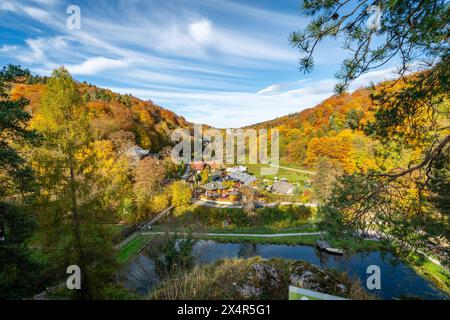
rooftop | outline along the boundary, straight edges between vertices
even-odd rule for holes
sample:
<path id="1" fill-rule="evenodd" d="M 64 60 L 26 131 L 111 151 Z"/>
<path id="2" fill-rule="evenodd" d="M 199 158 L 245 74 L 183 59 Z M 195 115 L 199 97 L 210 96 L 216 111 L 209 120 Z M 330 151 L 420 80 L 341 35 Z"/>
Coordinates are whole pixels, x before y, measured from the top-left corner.
<path id="1" fill-rule="evenodd" d="M 241 172 L 232 172 L 228 174 L 231 179 L 239 181 L 245 185 L 248 185 L 256 181 L 257 179 L 257 178 L 249 174 Z"/>

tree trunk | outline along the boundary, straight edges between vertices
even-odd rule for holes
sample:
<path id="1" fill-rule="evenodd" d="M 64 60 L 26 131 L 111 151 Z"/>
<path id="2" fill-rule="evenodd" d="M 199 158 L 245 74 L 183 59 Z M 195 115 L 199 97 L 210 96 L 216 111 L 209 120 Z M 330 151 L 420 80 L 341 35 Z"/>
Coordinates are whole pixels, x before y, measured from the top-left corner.
<path id="1" fill-rule="evenodd" d="M 75 243 L 75 247 L 77 251 L 78 259 L 77 263 L 81 270 L 81 289 L 79 294 L 80 298 L 84 300 L 89 298 L 89 294 L 88 279 L 86 272 L 87 271 L 86 266 L 83 247 L 81 240 L 81 225 L 77 202 L 77 189 L 74 168 L 74 155 L 69 153 L 70 184 L 71 198 L 72 215 L 73 221 L 73 232 Z"/>

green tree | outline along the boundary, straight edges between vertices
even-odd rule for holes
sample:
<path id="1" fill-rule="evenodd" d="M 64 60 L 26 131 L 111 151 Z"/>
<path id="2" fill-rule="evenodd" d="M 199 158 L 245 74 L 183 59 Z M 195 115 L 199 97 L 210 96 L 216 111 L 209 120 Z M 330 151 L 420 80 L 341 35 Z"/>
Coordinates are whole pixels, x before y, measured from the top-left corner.
<path id="1" fill-rule="evenodd" d="M 147 157 L 142 160 L 139 163 L 134 176 L 135 180 L 133 188 L 138 214 L 136 218 L 139 221 L 147 219 L 152 203 L 154 197 L 161 188 L 161 183 L 164 179 L 166 174 L 166 170 L 163 162 L 153 157 Z"/>
<path id="2" fill-rule="evenodd" d="M 449 72 L 448 38 L 450 6 L 447 0 L 414 1 L 410 0 L 384 0 L 338 1 L 306 0 L 302 2 L 302 13 L 313 18 L 304 30 L 293 32 L 290 37 L 291 42 L 303 55 L 300 60 L 300 71 L 311 72 L 314 66 L 313 55 L 319 48 L 318 44 L 327 37 L 341 41 L 350 56 L 342 62 L 341 69 L 335 74 L 338 80 L 336 91 L 340 93 L 346 90 L 351 82 L 367 72 L 378 68 L 396 59 L 400 60 L 398 80 L 373 89 L 373 101 L 376 107 L 375 120 L 364 129 L 375 139 L 379 139 L 386 148 L 390 145 L 401 145 L 404 150 L 421 151 L 421 155 L 390 172 L 379 171 L 343 177 L 340 186 L 328 203 L 343 215 L 344 223 L 359 228 L 371 228 L 395 234 L 399 237 L 412 243 L 409 238 L 423 229 L 433 213 L 429 210 L 428 202 L 437 200 L 426 196 L 430 191 L 430 174 L 439 163 L 437 159 L 447 152 L 450 144 L 449 128 L 450 112 L 448 80 Z M 378 25 L 369 23 L 379 8 L 382 14 Z M 412 71 L 419 71 L 411 76 L 405 76 Z"/>
<path id="3" fill-rule="evenodd" d="M 209 179 L 209 172 L 208 168 L 204 168 L 200 173 L 201 181 L 202 184 L 204 184 L 208 183 Z"/>
<path id="4" fill-rule="evenodd" d="M 167 278 L 182 273 L 186 272 L 193 268 L 195 262 L 195 258 L 193 254 L 193 248 L 195 244 L 195 240 L 191 236 L 181 239 L 177 234 L 171 235 L 166 234 L 158 239 L 153 243 L 152 247 L 147 249 L 147 253 L 155 263 L 156 272 L 161 279 Z"/>
<path id="5" fill-rule="evenodd" d="M 151 206 L 151 208 L 154 213 L 158 213 L 169 207 L 170 203 L 170 197 L 167 193 L 163 192 L 163 193 L 156 195 L 153 199 Z"/>
<path id="6" fill-rule="evenodd" d="M 430 190 L 431 192 L 430 197 L 432 202 L 436 207 L 439 211 L 447 215 L 447 217 L 450 217 L 450 154 L 450 150 L 447 150 L 447 153 L 439 156 L 436 160 L 436 164 L 430 173 Z"/>
<path id="7" fill-rule="evenodd" d="M 29 209 L 29 203 L 34 193 L 35 189 L 33 172 L 18 149 L 19 145 L 23 149 L 36 144 L 39 140 L 39 136 L 33 131 L 26 129 L 31 116 L 23 108 L 29 103 L 24 100 L 15 101 L 3 100 L 0 104 L 0 186 L 0 244 L 0 299 L 20 299 L 28 296 L 36 290 L 40 281 L 39 277 L 42 272 L 42 266 L 30 250 L 28 246 L 36 225 Z"/>
<path id="8" fill-rule="evenodd" d="M 317 162 L 315 170 L 316 174 L 312 177 L 312 184 L 314 192 L 314 196 L 320 203 L 325 203 L 327 199 L 331 196 L 335 182 L 336 182 L 337 178 L 343 174 L 343 170 L 339 165 L 332 162 L 329 158 L 325 157 L 320 157 Z"/>
<path id="9" fill-rule="evenodd" d="M 171 201 L 172 205 L 178 208 L 187 206 L 191 203 L 192 195 L 192 190 L 190 186 L 190 185 L 183 181 L 176 181 L 170 185 Z"/>
<path id="10" fill-rule="evenodd" d="M 17 65 L 8 64 L 8 65 L 3 67 L 3 68 L 0 72 L 0 79 L 2 79 L 5 81 L 12 81 L 16 79 L 16 78 L 25 77 L 30 77 L 31 75 L 29 70 L 28 69 L 24 69 Z"/>
<path id="11" fill-rule="evenodd" d="M 112 281 L 115 263 L 110 231 L 104 224 L 111 221 L 101 200 L 102 189 L 97 187 L 101 177 L 98 173 L 90 126 L 88 109 L 83 103 L 76 83 L 64 68 L 56 69 L 49 80 L 38 111 L 32 125 L 44 136 L 44 145 L 35 153 L 34 162 L 38 172 L 41 188 L 40 196 L 35 206 L 39 212 L 42 240 L 42 244 L 52 263 L 52 273 L 61 279 L 66 277 L 65 270 L 70 265 L 77 264 L 82 270 L 82 289 L 76 292 L 81 299 L 102 297 L 102 288 Z"/>

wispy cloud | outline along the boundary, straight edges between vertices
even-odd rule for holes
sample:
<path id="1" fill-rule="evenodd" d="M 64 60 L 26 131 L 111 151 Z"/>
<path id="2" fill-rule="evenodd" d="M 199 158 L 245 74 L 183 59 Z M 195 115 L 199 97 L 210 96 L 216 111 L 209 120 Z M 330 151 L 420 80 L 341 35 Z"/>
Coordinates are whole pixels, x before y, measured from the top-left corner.
<path id="1" fill-rule="evenodd" d="M 118 60 L 110 59 L 103 57 L 96 57 L 94 58 L 90 58 L 82 63 L 77 65 L 68 65 L 66 66 L 69 71 L 70 72 L 76 75 L 89 75 L 96 74 L 108 70 L 112 70 L 120 68 L 126 68 L 130 63 L 130 61 L 124 60 Z"/>
<path id="2" fill-rule="evenodd" d="M 192 37 L 195 41 L 199 43 L 203 43 L 211 41 L 212 30 L 212 26 L 210 21 L 206 19 L 202 19 L 202 20 L 194 22 L 190 24 L 189 25 L 189 32 Z"/>
<path id="3" fill-rule="evenodd" d="M 28 39 L 24 40 L 27 45 L 27 48 L 19 50 L 18 46 L 11 47 L 11 49 L 16 49 L 13 51 L 18 51 L 20 52 L 16 57 L 19 61 L 30 64 L 45 63 L 47 62 L 47 52 L 55 51 L 60 49 L 67 48 L 67 38 L 60 36 L 56 36 L 56 37 Z"/>
<path id="4" fill-rule="evenodd" d="M 84 80 L 122 92 L 131 93 L 143 99 L 151 99 L 191 120 L 222 127 L 236 127 L 270 119 L 314 105 L 333 93 L 334 81 L 332 74 L 342 59 L 343 52 L 335 41 L 325 41 L 320 44 L 325 50 L 319 51 L 316 57 L 316 72 L 305 78 L 298 73 L 297 68 L 299 53 L 290 47 L 287 39 L 290 32 L 305 26 L 306 20 L 300 17 L 295 2 L 276 2 L 265 8 L 263 3 L 245 4 L 230 0 L 194 0 L 187 2 L 179 0 L 116 0 L 76 1 L 81 8 L 81 30 L 70 30 L 66 28 L 67 15 L 65 9 L 73 1 L 65 0 L 0 0 L 0 27 L 7 29 L 7 39 L 0 47 L 0 64 L 12 62 L 23 64 L 35 72 L 48 75 L 54 67 L 65 65 L 80 81 Z M 388 75 L 386 70 L 364 76 L 353 84 L 352 88 L 364 85 Z"/>
<path id="5" fill-rule="evenodd" d="M 262 95 L 278 94 L 289 89 L 297 86 L 297 87 L 301 84 L 306 82 L 311 79 L 302 79 L 300 80 L 291 82 L 279 83 L 270 85 L 263 89 L 262 89 L 256 93 Z"/>
<path id="6" fill-rule="evenodd" d="M 186 114 L 189 121 L 212 124 L 222 128 L 232 127 L 237 128 L 273 119 L 279 116 L 301 111 L 314 106 L 332 95 L 336 80 L 331 78 L 315 81 L 308 79 L 272 85 L 262 90 L 266 90 L 271 94 L 265 94 L 245 92 L 200 92 L 168 90 L 169 91 L 115 87 L 110 89 L 123 93 L 128 93 L 148 99 L 164 105 L 170 103 Z M 368 84 L 372 81 L 377 82 L 395 78 L 394 67 L 367 73 L 363 78 L 352 84 L 351 89 L 355 90 L 360 87 Z M 299 88 L 292 89 L 295 85 Z"/>

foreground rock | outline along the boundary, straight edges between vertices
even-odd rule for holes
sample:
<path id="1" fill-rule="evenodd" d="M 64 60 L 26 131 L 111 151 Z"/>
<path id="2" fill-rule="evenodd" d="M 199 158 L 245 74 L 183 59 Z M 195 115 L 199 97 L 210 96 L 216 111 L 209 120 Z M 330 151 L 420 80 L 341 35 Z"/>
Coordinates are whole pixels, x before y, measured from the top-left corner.
<path id="1" fill-rule="evenodd" d="M 338 274 L 328 270 L 324 270 L 307 262 L 278 259 L 267 260 L 256 257 L 249 259 L 236 259 L 220 261 L 214 264 L 196 268 L 191 272 L 169 280 L 163 283 L 152 295 L 151 299 L 247 299 L 288 299 L 288 285 L 292 285 L 302 288 L 352 299 L 368 299 L 369 297 L 357 281 L 351 280 L 344 274 Z"/>

